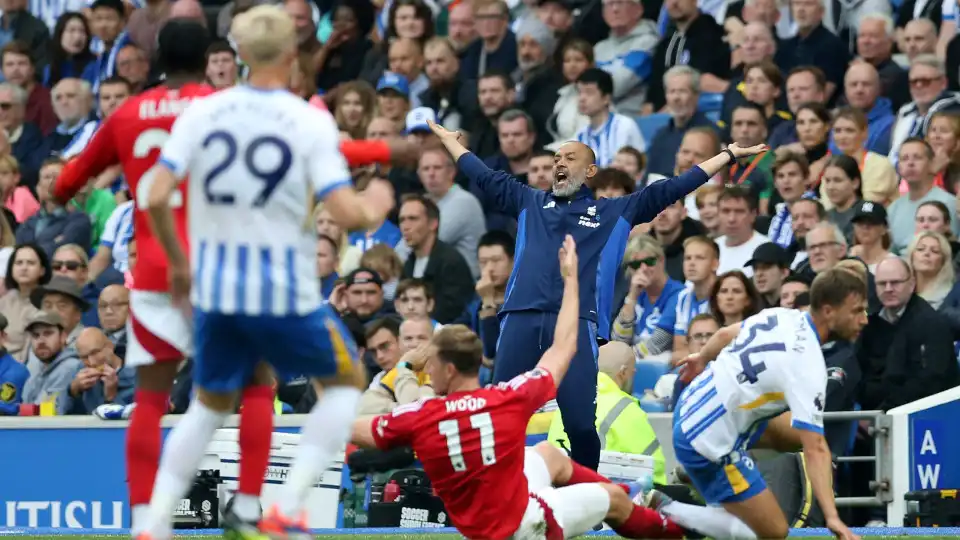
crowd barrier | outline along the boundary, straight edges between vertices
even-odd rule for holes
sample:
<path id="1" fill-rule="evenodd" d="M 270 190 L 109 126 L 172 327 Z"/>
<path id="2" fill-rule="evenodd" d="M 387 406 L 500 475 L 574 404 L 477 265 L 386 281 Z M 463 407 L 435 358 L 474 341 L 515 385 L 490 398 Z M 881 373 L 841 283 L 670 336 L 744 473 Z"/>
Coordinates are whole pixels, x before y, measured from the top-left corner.
<path id="1" fill-rule="evenodd" d="M 129 527 L 129 510 L 126 498 L 124 443 L 126 421 L 105 422 L 92 417 L 0 418 L 0 527 L 48 527 L 73 529 L 116 530 Z M 886 506 L 890 526 L 902 525 L 905 511 L 902 494 L 919 489 L 960 488 L 960 431 L 955 426 L 960 414 L 960 387 L 881 414 L 869 412 L 827 414 L 828 421 L 867 420 L 875 437 L 875 456 L 855 459 L 874 461 L 876 473 L 873 497 L 839 499 L 838 504 L 852 506 Z M 336 475 L 345 476 L 337 466 L 329 470 L 317 488 L 330 490 L 317 501 L 323 507 L 314 521 L 324 528 L 339 526 Z M 669 470 L 677 463 L 670 442 L 672 438 L 671 414 L 650 414 L 649 419 L 662 445 Z M 527 438 L 529 446 L 544 439 L 551 413 L 541 413 L 531 423 Z M 275 429 L 278 433 L 298 433 L 303 417 L 291 415 L 276 418 Z M 266 489 L 283 482 L 286 460 L 272 460 Z M 177 417 L 166 417 L 164 423 L 166 430 L 177 422 Z M 237 417 L 228 420 L 228 427 L 237 427 Z M 226 481 L 235 480 L 227 474 Z"/>

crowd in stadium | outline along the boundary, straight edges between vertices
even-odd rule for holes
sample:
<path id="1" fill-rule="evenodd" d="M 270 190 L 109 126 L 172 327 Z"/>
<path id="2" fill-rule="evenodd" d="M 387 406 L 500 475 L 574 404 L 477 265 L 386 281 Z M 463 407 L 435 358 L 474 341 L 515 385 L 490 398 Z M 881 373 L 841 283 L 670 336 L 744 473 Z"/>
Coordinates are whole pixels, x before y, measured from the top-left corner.
<path id="1" fill-rule="evenodd" d="M 671 411 L 679 391 L 671 366 L 700 347 L 718 330 L 771 306 L 804 307 L 813 277 L 839 264 L 863 273 L 870 287 L 869 323 L 856 343 L 834 341 L 823 345 L 831 379 L 825 410 L 887 410 L 960 384 L 960 251 L 960 48 L 955 1 L 791 0 L 284 0 L 283 6 L 296 22 L 301 56 L 290 89 L 307 100 L 319 96 L 335 118 L 343 139 L 404 139 L 421 150 L 415 160 L 353 169 L 356 188 L 386 190 L 397 200 L 392 217 L 373 230 L 348 232 L 317 206 L 317 274 L 323 292 L 360 343 L 371 380 L 360 413 L 378 414 L 433 393 L 418 350 L 441 324 L 466 323 L 484 342 L 485 380 L 494 375 L 504 302 L 527 283 L 509 281 L 515 264 L 548 265 L 555 261 L 523 260 L 531 247 L 516 239 L 529 223 L 502 212 L 505 203 L 468 176 L 429 130 L 428 121 L 462 132 L 466 146 L 487 165 L 539 190 L 553 189 L 555 152 L 564 141 L 578 140 L 593 149 L 599 169 L 587 182 L 597 199 L 630 194 L 689 170 L 733 141 L 744 147 L 767 143 L 771 150 L 722 171 L 697 191 L 629 231 L 617 248 L 602 254 L 596 316 L 601 347 L 597 424 L 628 394 L 640 404 L 613 413 L 621 451 L 644 453 L 656 440 L 640 411 Z M 131 195 L 119 168 L 108 169 L 64 207 L 50 193 L 65 162 L 80 153 L 99 125 L 128 98 L 159 81 L 153 61 L 158 31 L 169 18 L 199 19 L 221 38 L 207 50 L 207 81 L 219 89 L 239 83 L 244 73 L 227 34 L 232 16 L 264 0 L 236 0 L 221 6 L 190 0 L 0 0 L 0 187 L 5 203 L 0 219 L 0 335 L 7 353 L 0 360 L 0 414 L 109 414 L 103 405 L 129 405 L 136 375 L 124 362 L 131 267 L 136 264 Z M 305 380 L 277 381 L 277 412 L 307 412 L 316 399 Z M 181 365 L 169 410 L 182 413 L 190 401 L 190 362 Z M 850 452 L 848 431 L 827 429 L 834 453 Z"/>

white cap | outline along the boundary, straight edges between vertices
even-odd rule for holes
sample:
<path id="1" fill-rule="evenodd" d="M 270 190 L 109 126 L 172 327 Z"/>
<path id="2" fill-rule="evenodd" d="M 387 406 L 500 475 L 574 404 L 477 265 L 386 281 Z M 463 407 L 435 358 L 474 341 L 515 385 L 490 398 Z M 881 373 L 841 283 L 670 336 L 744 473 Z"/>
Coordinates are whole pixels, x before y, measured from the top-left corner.
<path id="1" fill-rule="evenodd" d="M 436 123 L 436 114 L 430 107 L 417 107 L 407 113 L 406 120 L 406 124 L 405 134 L 409 134 L 418 131 L 430 131 L 428 120 Z"/>

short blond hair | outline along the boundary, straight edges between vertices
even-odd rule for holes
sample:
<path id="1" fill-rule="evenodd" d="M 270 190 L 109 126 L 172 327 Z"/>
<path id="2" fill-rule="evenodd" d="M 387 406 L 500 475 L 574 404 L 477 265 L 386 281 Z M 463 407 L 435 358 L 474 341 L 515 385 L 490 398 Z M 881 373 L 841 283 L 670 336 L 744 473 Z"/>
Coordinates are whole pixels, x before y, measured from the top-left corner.
<path id="1" fill-rule="evenodd" d="M 0 172 L 11 172 L 15 174 L 19 174 L 20 170 L 19 164 L 16 158 L 11 154 L 4 154 L 0 156 Z"/>
<path id="2" fill-rule="evenodd" d="M 297 44 L 295 26 L 293 20 L 281 7 L 273 5 L 258 5 L 236 16 L 231 25 L 230 35 L 237 45 L 242 60 L 248 64 L 252 65 L 273 63 L 285 53 L 297 50 Z"/>

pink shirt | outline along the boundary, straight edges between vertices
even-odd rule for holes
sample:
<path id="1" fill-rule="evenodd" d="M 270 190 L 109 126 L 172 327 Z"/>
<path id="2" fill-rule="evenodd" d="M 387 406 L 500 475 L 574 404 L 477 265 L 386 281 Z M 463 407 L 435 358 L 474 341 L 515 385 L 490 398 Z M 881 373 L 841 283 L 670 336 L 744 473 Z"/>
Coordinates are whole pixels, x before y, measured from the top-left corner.
<path id="1" fill-rule="evenodd" d="M 18 223 L 22 223 L 36 213 L 40 207 L 39 203 L 27 187 L 23 186 L 17 186 L 5 202 L 6 208 L 12 211 Z"/>

